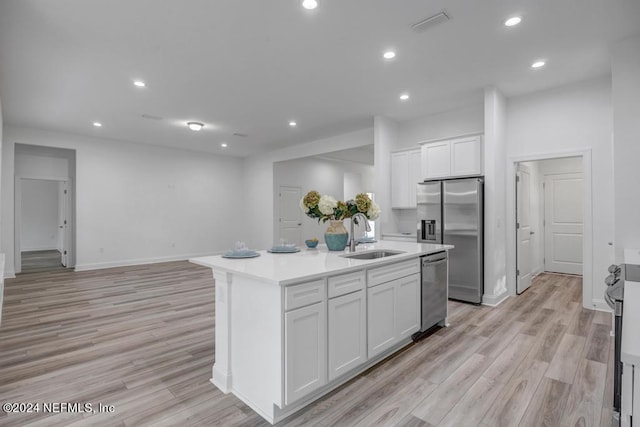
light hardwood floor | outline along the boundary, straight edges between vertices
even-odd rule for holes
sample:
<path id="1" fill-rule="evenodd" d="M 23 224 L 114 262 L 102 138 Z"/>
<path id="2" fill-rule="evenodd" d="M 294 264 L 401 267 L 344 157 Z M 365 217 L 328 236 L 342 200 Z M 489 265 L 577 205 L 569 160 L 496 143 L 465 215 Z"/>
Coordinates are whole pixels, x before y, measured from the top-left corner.
<path id="1" fill-rule="evenodd" d="M 45 272 L 64 269 L 66 268 L 62 265 L 61 254 L 58 250 L 42 250 L 38 251 L 26 251 L 21 253 L 21 273 Z"/>
<path id="2" fill-rule="evenodd" d="M 43 413 L 9 414 L 0 411 L 0 426 L 108 425 L 113 426 L 146 425 L 260 426 L 268 424 L 233 395 L 224 395 L 209 382 L 214 353 L 214 288 L 210 270 L 183 262 L 179 262 L 86 272 L 63 271 L 25 275 L 5 282 L 5 308 L 0 335 L 0 402 L 87 402 L 114 405 L 114 414 Z M 580 277 L 547 274 L 537 277 L 529 291 L 494 308 L 450 302 L 450 325 L 377 365 L 281 424 L 289 426 L 467 426 L 610 425 L 610 403 L 612 399 L 612 340 L 610 333 L 610 314 L 582 309 Z"/>

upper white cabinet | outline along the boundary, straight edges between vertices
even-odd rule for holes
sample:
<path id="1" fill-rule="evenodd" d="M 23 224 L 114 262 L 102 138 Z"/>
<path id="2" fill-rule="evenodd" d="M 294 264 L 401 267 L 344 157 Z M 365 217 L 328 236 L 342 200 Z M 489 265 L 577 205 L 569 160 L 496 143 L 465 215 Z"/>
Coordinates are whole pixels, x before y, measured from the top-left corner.
<path id="1" fill-rule="evenodd" d="M 416 208 L 416 193 L 417 183 L 422 181 L 421 160 L 422 153 L 420 149 L 408 150 L 410 151 L 395 152 L 391 154 L 391 168 L 392 208 Z"/>
<path id="2" fill-rule="evenodd" d="M 482 139 L 480 135 L 464 137 L 449 140 L 426 143 L 421 146 L 422 166 L 422 175 L 423 179 L 434 179 L 461 176 L 478 175 L 482 175 Z"/>

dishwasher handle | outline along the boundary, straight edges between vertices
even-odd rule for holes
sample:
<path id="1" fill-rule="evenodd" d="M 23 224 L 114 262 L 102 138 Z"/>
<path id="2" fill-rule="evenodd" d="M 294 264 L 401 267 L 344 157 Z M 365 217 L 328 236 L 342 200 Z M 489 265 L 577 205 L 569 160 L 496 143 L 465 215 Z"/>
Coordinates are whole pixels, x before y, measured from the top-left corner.
<path id="1" fill-rule="evenodd" d="M 438 252 L 434 254 L 427 255 L 422 257 L 422 265 L 423 267 L 427 265 L 433 265 L 442 261 L 446 261 L 447 259 L 447 255 L 446 251 L 441 251 L 443 252 Z"/>

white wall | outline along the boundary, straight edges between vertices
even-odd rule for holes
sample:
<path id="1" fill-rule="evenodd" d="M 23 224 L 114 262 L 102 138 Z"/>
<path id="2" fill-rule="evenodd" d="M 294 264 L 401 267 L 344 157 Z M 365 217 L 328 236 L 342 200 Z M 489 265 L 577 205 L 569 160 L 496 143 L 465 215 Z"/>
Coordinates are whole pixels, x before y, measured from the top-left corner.
<path id="1" fill-rule="evenodd" d="M 640 169 L 639 165 L 640 153 L 640 36 L 624 41 L 615 46 L 612 65 L 613 85 L 613 123 L 615 156 L 614 160 L 615 218 L 615 261 L 619 263 L 624 261 L 623 254 L 625 248 L 640 248 L 640 223 L 639 219 L 640 205 L 640 197 L 638 197 L 638 183 L 640 183 Z"/>
<path id="2" fill-rule="evenodd" d="M 376 238 L 380 239 L 383 233 L 397 231 L 397 225 L 391 207 L 391 165 L 390 154 L 399 139 L 399 134 L 398 123 L 385 117 L 377 116 L 374 119 L 374 139 L 375 143 L 374 152 L 375 174 L 375 188 L 377 203 L 381 210 L 380 216 L 377 222 L 378 225 L 375 230 Z"/>
<path id="3" fill-rule="evenodd" d="M 478 103 L 458 109 L 421 117 L 413 120 L 400 123 L 398 127 L 398 135 L 396 140 L 392 141 L 392 150 L 394 150 L 417 147 L 419 142 L 468 134 L 473 133 L 482 133 L 484 128 L 484 107 L 481 99 L 478 99 Z"/>
<path id="4" fill-rule="evenodd" d="M 22 251 L 49 250 L 58 248 L 58 182 L 56 181 L 26 179 L 22 183 Z"/>
<path id="5" fill-rule="evenodd" d="M 252 248 L 268 248 L 272 246 L 276 226 L 274 196 L 274 163 L 289 160 L 318 155 L 351 148 L 361 147 L 373 143 L 373 133 L 371 128 L 347 133 L 328 138 L 291 146 L 286 148 L 255 156 L 251 156 L 244 159 L 244 173 L 246 177 L 244 185 L 244 200 L 247 206 L 259 206 L 259 210 L 245 209 L 243 224 L 243 240 Z"/>
<path id="6" fill-rule="evenodd" d="M 613 203 L 613 180 L 611 134 L 612 124 L 611 79 L 606 76 L 601 78 L 509 99 L 507 103 L 507 144 L 508 168 L 505 176 L 507 184 L 508 244 L 512 245 L 515 238 L 510 226 L 514 224 L 514 186 L 511 177 L 514 173 L 513 164 L 514 159 L 527 160 L 566 156 L 584 152 L 587 157 L 584 162 L 586 191 L 591 190 L 592 210 L 585 212 L 585 245 L 593 248 L 591 271 L 584 271 L 584 306 L 605 308 L 603 298 L 604 286 L 602 278 L 606 276 L 606 268 L 612 262 L 613 218 L 611 207 Z M 507 258 L 509 289 L 515 289 L 515 258 L 509 250 Z M 588 222 L 592 222 L 592 243 L 588 241 Z M 590 181 L 588 171 L 592 171 Z"/>
<path id="7" fill-rule="evenodd" d="M 495 88 L 485 88 L 484 117 L 484 174 L 485 178 L 484 187 L 484 288 L 483 303 L 493 305 L 500 303 L 507 295 L 506 254 L 507 250 L 505 194 L 506 138 L 506 101 L 503 95 Z"/>
<path id="8" fill-rule="evenodd" d="M 302 196 L 311 190 L 317 190 L 321 195 L 328 194 L 339 200 L 345 200 L 344 192 L 345 182 L 345 174 L 352 175 L 349 182 L 355 181 L 355 176 L 360 178 L 357 192 L 373 192 L 373 166 L 346 162 L 333 161 L 314 158 L 304 158 L 274 163 L 274 205 L 278 211 L 277 193 L 280 186 L 295 186 L 300 187 Z M 322 241 L 327 224 L 322 223 L 318 224 L 317 220 L 302 214 L 302 236 L 304 240 L 315 237 Z M 277 242 L 279 233 L 277 220 L 274 229 L 274 242 Z M 348 222 L 344 224 L 348 226 Z"/>
<path id="9" fill-rule="evenodd" d="M 14 143 L 76 149 L 76 270 L 180 259 L 223 251 L 245 232 L 244 224 L 238 214 L 245 209 L 243 194 L 244 182 L 242 160 L 233 158 L 74 135 L 23 128 L 7 127 L 4 135 L 2 179 L 2 248 L 7 254 L 7 275 L 13 263 L 14 216 L 13 212 L 14 182 Z"/>

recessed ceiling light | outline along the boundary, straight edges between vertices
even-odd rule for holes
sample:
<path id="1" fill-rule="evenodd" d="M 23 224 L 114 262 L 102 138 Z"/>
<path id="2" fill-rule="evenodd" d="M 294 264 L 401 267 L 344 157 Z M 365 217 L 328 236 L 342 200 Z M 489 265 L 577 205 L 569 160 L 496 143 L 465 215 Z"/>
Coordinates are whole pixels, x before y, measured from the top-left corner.
<path id="1" fill-rule="evenodd" d="M 405 101 L 409 99 L 410 98 L 409 94 L 405 93 L 401 94 L 399 98 L 401 99 L 399 100 Z"/>
<path id="2" fill-rule="evenodd" d="M 508 18 L 504 23 L 504 25 L 509 27 L 518 25 L 522 20 L 522 18 L 518 16 L 513 16 L 515 17 Z"/>
<path id="3" fill-rule="evenodd" d="M 102 124 L 99 122 L 93 122 L 93 126 L 96 127 L 102 127 Z"/>
<path id="4" fill-rule="evenodd" d="M 298 125 L 297 124 L 295 121 L 290 121 L 289 124 L 290 127 L 294 127 Z"/>
<path id="5" fill-rule="evenodd" d="M 389 60 L 395 58 L 396 54 L 394 51 L 387 51 L 383 53 L 383 58 Z"/>
<path id="6" fill-rule="evenodd" d="M 536 69 L 545 66 L 545 61 L 539 60 L 541 61 L 537 61 L 532 64 L 531 67 L 532 68 Z"/>
<path id="7" fill-rule="evenodd" d="M 315 9 L 318 5 L 317 1 L 315 0 L 303 0 L 302 2 L 302 6 L 306 9 L 310 10 Z"/>
<path id="8" fill-rule="evenodd" d="M 227 148 L 228 146 L 228 144 L 224 142 L 219 145 L 223 148 Z"/>
<path id="9" fill-rule="evenodd" d="M 188 122 L 187 125 L 191 131 L 200 131 L 204 126 L 204 124 L 197 122 Z"/>
<path id="10" fill-rule="evenodd" d="M 147 86 L 146 85 L 144 81 L 140 80 L 136 80 L 132 83 L 137 87 L 143 88 Z"/>

